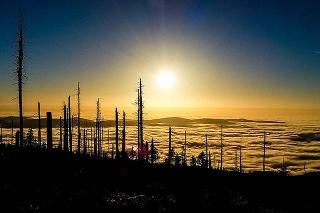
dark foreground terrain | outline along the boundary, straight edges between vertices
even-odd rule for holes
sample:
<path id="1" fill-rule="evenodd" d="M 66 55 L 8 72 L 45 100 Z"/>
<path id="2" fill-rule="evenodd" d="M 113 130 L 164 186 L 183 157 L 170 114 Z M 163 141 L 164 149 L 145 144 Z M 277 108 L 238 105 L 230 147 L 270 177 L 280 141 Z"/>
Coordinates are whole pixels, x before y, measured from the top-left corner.
<path id="1" fill-rule="evenodd" d="M 276 173 L 261 173 L 241 174 L 233 172 L 225 172 L 196 168 L 185 168 L 169 167 L 162 165 L 147 165 L 133 161 L 115 160 L 98 160 L 56 151 L 49 152 L 42 150 L 9 147 L 0 145 L 0 212 L 69 212 L 73 211 L 108 212 L 188 212 L 192 211 L 203 212 L 320 212 L 319 194 L 320 190 L 320 176 L 316 174 L 290 177 Z"/>

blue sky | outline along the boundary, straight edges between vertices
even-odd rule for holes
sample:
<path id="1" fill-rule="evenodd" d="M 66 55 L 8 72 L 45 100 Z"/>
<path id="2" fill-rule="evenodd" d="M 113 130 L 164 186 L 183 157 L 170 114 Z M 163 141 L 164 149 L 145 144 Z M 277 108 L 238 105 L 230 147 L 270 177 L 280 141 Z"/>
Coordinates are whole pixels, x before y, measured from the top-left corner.
<path id="1" fill-rule="evenodd" d="M 150 74 L 163 66 L 172 66 L 176 73 L 177 79 L 181 79 L 181 84 L 173 89 L 183 91 L 172 94 L 178 99 L 173 106 L 236 107 L 288 107 L 319 108 L 320 74 L 320 4 L 316 1 L 241 1 L 143 0 L 111 0 L 107 1 L 89 0 L 49 1 L 41 0 L 1 0 L 0 5 L 0 72 L 2 76 L 0 86 L 3 92 L 0 97 L 1 102 L 11 103 L 15 96 L 14 81 L 14 68 L 15 40 L 19 9 L 23 11 L 26 35 L 26 70 L 29 76 L 26 82 L 26 103 L 32 102 L 39 97 L 46 100 L 45 96 L 53 90 L 59 93 L 52 98 L 58 105 L 68 94 L 73 92 L 77 80 L 91 93 L 86 95 L 89 106 L 97 96 L 107 100 L 112 99 L 112 105 L 125 105 L 134 98 L 134 84 L 140 76 L 145 80 L 149 104 L 155 106 L 163 106 L 158 102 L 169 102 L 172 96 L 156 92 L 151 86 L 153 82 Z M 119 98 L 113 98 L 112 89 L 115 85 L 119 85 Z M 155 99 L 155 95 L 162 98 Z"/>

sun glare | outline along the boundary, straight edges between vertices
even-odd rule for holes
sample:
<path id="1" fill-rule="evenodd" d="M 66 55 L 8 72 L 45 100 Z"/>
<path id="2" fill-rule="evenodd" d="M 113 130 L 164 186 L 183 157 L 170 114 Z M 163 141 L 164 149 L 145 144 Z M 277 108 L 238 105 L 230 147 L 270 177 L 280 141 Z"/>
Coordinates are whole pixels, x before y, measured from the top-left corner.
<path id="1" fill-rule="evenodd" d="M 172 73 L 173 72 L 171 72 L 167 70 L 162 70 L 158 73 L 157 78 L 157 82 L 159 87 L 162 88 L 166 89 L 167 88 L 171 88 L 173 85 L 174 81 L 174 77 Z"/>

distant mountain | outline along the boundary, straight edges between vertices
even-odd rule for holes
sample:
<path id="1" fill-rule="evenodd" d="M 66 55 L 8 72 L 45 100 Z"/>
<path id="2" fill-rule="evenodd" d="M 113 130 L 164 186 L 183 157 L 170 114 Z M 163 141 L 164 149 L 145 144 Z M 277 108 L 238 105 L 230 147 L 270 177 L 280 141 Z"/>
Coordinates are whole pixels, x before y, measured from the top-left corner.
<path id="1" fill-rule="evenodd" d="M 167 126 L 186 127 L 190 127 L 194 125 L 201 124 L 206 124 L 221 125 L 226 126 L 241 122 L 245 122 L 270 123 L 285 123 L 281 121 L 268 121 L 258 120 L 236 119 L 220 119 L 210 118 L 190 119 L 179 117 L 165 117 L 167 118 L 152 119 L 148 120 L 144 120 L 144 124 L 150 126 Z M 0 122 L 3 128 L 19 128 L 19 118 L 15 116 L 9 116 L 7 117 L 0 117 Z M 38 120 L 34 118 L 30 117 L 24 117 L 24 128 L 38 128 Z M 81 118 L 80 123 L 81 127 L 87 127 L 87 128 L 95 126 L 95 121 L 93 120 Z M 102 125 L 107 128 L 115 126 L 115 120 L 103 120 Z M 136 120 L 132 120 L 128 119 L 125 124 L 128 126 L 133 126 L 137 125 Z M 54 117 L 53 122 L 53 127 L 59 127 L 60 120 Z M 41 124 L 42 128 L 46 128 L 46 118 L 41 118 Z M 77 122 L 77 118 L 73 118 L 73 125 L 76 126 Z M 120 125 L 123 123 L 120 119 Z"/>

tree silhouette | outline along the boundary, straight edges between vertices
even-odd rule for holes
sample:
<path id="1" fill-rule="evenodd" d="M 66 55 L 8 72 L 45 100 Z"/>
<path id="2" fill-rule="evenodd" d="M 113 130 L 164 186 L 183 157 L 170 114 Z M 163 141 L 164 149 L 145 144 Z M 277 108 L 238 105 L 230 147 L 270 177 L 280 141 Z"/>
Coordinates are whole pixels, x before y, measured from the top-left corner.
<path id="1" fill-rule="evenodd" d="M 197 163 L 200 167 L 205 168 L 207 167 L 207 163 L 206 156 L 204 152 L 202 152 L 198 155 L 197 159 Z"/>
<path id="2" fill-rule="evenodd" d="M 175 166 L 181 166 L 182 164 L 182 159 L 181 155 L 177 154 L 175 154 L 175 161 L 174 162 Z"/>
<path id="3" fill-rule="evenodd" d="M 240 144 L 239 149 L 239 153 L 240 157 L 239 155 L 239 161 L 240 165 L 239 168 L 239 172 L 242 173 L 242 147 Z"/>
<path id="4" fill-rule="evenodd" d="M 190 166 L 192 167 L 196 167 L 197 165 L 197 161 L 196 157 L 192 155 L 190 161 Z"/>
<path id="5" fill-rule="evenodd" d="M 64 117 L 63 122 L 64 120 L 64 126 L 63 124 L 64 128 L 64 151 L 66 151 L 67 153 L 68 149 L 68 118 L 66 104 L 64 104 L 63 109 L 64 113 Z"/>
<path id="6" fill-rule="evenodd" d="M 3 143 L 3 135 L 2 128 L 3 124 L 2 126 L 2 121 L 0 121 L 0 143 Z"/>
<path id="7" fill-rule="evenodd" d="M 80 154 L 81 148 L 81 136 L 80 121 L 80 83 L 78 80 L 77 89 L 77 106 L 78 110 L 77 121 L 78 139 L 78 143 L 77 150 L 78 154 Z"/>
<path id="8" fill-rule="evenodd" d="M 135 160 L 137 156 L 136 151 L 135 151 L 133 146 L 132 145 L 130 152 L 129 153 L 129 157 L 131 160 Z"/>
<path id="9" fill-rule="evenodd" d="M 140 115 L 139 116 L 139 122 L 138 122 L 140 127 L 139 129 L 140 133 L 139 131 L 140 146 L 143 147 L 144 140 L 143 137 L 143 109 L 144 105 L 143 104 L 142 87 L 142 82 L 140 77 L 139 82 L 139 98 L 138 105 L 139 109 L 138 111 Z"/>
<path id="10" fill-rule="evenodd" d="M 115 138 L 116 158 L 117 160 L 120 156 L 119 155 L 119 137 L 118 133 L 119 135 L 118 128 L 119 124 L 117 123 L 119 123 L 118 118 L 118 111 L 116 107 L 115 114 Z"/>
<path id="11" fill-rule="evenodd" d="M 223 145 L 224 147 L 223 142 L 223 127 L 221 124 L 221 133 L 220 148 L 220 170 L 224 169 L 223 168 Z"/>
<path id="12" fill-rule="evenodd" d="M 30 147 L 33 145 L 34 139 L 34 135 L 32 127 L 31 129 L 30 127 L 27 133 L 26 142 L 25 146 L 26 145 Z"/>
<path id="13" fill-rule="evenodd" d="M 207 169 L 208 165 L 208 160 L 209 162 L 208 155 L 208 145 L 207 134 L 205 134 L 205 156 L 206 166 L 205 166 Z"/>
<path id="14" fill-rule="evenodd" d="M 40 105 L 40 101 L 38 101 L 38 142 L 41 148 L 41 116 Z"/>
<path id="15" fill-rule="evenodd" d="M 87 130 L 85 129 L 83 129 L 83 152 L 85 156 L 87 153 Z"/>
<path id="16" fill-rule="evenodd" d="M 264 130 L 263 139 L 263 160 L 262 165 L 263 163 L 262 167 L 263 165 L 263 172 L 265 172 L 265 168 L 266 160 L 265 162 L 266 154 L 266 146 L 269 145 L 270 145 L 270 143 L 266 141 L 266 133 Z"/>
<path id="17" fill-rule="evenodd" d="M 153 137 L 151 141 L 150 154 L 150 159 L 152 164 L 156 162 L 159 158 L 159 156 L 157 148 L 155 147 Z"/>
<path id="18" fill-rule="evenodd" d="M 170 126 L 169 129 L 169 134 L 168 145 L 169 143 L 168 148 L 168 154 L 166 162 L 167 160 L 167 164 L 171 164 L 172 163 L 172 159 L 174 155 L 173 156 L 172 147 L 171 137 L 172 131 Z"/>
<path id="19" fill-rule="evenodd" d="M 20 146 L 20 131 L 18 130 L 15 135 L 15 144 L 17 147 Z"/>
<path id="20" fill-rule="evenodd" d="M 59 149 L 62 150 L 62 118 L 60 115 L 59 122 L 59 134 L 60 132 L 59 137 Z"/>
<path id="21" fill-rule="evenodd" d="M 23 127 L 24 129 L 23 120 L 23 94 L 22 89 L 23 81 L 23 77 L 25 77 L 24 70 L 24 57 L 25 59 L 24 50 L 24 45 L 25 41 L 24 37 L 23 18 L 21 12 L 20 13 L 20 19 L 18 29 L 17 41 L 18 45 L 16 57 L 16 72 L 18 83 L 18 89 L 19 109 L 19 145 L 22 146 L 23 144 Z"/>
<path id="22" fill-rule="evenodd" d="M 72 152 L 72 126 L 71 111 L 71 104 L 70 95 L 68 98 L 68 120 L 69 124 L 68 122 L 69 134 L 69 151 Z"/>
<path id="23" fill-rule="evenodd" d="M 146 163 L 150 162 L 149 161 L 149 153 L 150 155 L 149 149 L 149 145 L 147 141 L 146 140 L 145 147 L 146 145 L 145 150 L 146 150 L 145 159 Z"/>
<path id="24" fill-rule="evenodd" d="M 126 158 L 127 157 L 126 148 L 126 114 L 123 110 L 123 123 L 122 138 L 122 150 L 121 152 L 122 158 Z"/>
<path id="25" fill-rule="evenodd" d="M 184 135 L 184 139 L 183 154 L 183 160 L 182 164 L 183 166 L 187 166 L 187 134 L 185 129 Z"/>
<path id="26" fill-rule="evenodd" d="M 53 147 L 52 136 L 52 113 L 50 112 L 45 113 L 47 114 L 47 147 L 50 151 Z"/>

